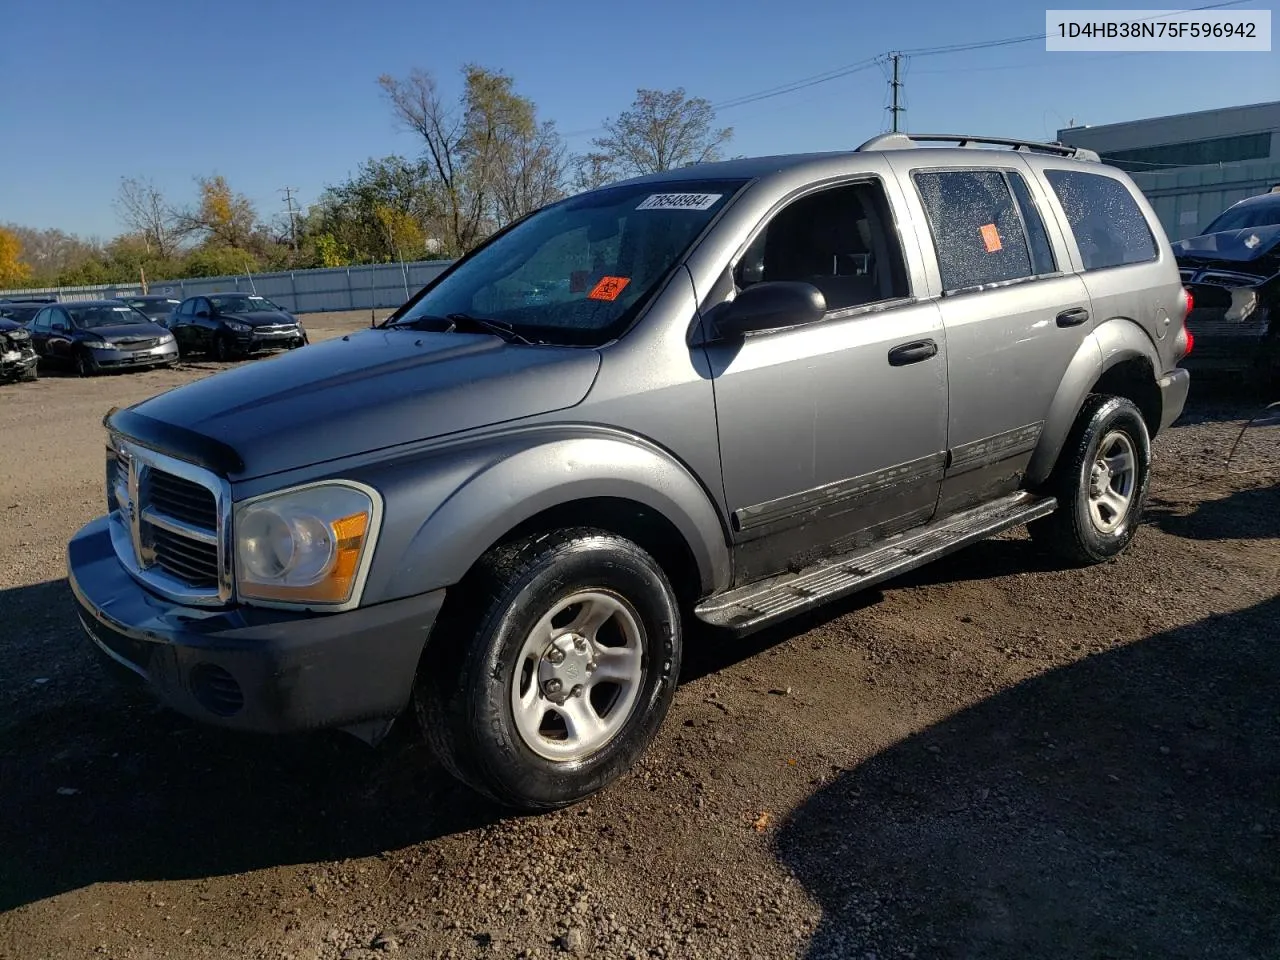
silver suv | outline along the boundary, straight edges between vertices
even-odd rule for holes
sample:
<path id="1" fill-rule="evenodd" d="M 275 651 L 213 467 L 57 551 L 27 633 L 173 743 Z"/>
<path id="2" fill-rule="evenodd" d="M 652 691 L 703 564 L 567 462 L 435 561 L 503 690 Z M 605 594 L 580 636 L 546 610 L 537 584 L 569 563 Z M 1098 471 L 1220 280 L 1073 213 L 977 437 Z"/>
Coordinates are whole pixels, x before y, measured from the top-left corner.
<path id="1" fill-rule="evenodd" d="M 270 732 L 340 726 L 375 744 L 401 714 L 414 713 L 445 767 L 480 792 L 517 807 L 544 810 L 577 801 L 623 774 L 648 745 L 669 710 L 691 622 L 744 634 L 901 573 L 1020 523 L 1069 564 L 1116 557 L 1134 537 L 1148 487 L 1151 437 L 1176 419 L 1188 394 L 1186 297 L 1167 238 L 1129 177 L 1075 148 L 1004 140 L 886 135 L 849 152 L 740 160 L 676 170 L 573 196 L 509 226 L 424 288 L 381 326 L 220 374 L 108 414 L 107 512 L 68 544 L 70 579 L 86 631 L 101 654 L 183 713 L 229 727 Z"/>

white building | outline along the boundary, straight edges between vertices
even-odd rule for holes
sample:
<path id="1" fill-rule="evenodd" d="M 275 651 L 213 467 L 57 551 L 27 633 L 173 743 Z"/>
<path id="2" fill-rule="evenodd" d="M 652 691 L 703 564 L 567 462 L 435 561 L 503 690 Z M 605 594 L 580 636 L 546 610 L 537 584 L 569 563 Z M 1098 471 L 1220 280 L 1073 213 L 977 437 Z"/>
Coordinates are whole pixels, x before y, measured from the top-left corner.
<path id="1" fill-rule="evenodd" d="M 1198 234 L 1216 215 L 1236 201 L 1265 192 L 1280 182 L 1280 101 L 1096 126 L 1069 127 L 1058 131 L 1058 141 L 1098 151 L 1104 161 L 1128 171 L 1152 203 L 1172 241 Z"/>

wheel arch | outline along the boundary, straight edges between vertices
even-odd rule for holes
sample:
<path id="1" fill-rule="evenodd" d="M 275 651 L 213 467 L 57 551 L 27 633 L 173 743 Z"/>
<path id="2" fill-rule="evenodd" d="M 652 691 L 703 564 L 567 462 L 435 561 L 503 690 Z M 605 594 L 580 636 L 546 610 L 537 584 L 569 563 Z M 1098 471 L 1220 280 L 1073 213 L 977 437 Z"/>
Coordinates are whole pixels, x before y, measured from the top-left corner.
<path id="1" fill-rule="evenodd" d="M 1095 393 L 1105 393 L 1129 399 L 1139 408 L 1152 438 L 1159 432 L 1161 421 L 1162 401 L 1157 381 L 1162 365 L 1154 344 L 1145 329 L 1128 318 L 1116 317 L 1099 324 L 1083 342 L 1070 362 L 1051 403 L 1041 435 L 1026 472 L 1026 484 L 1033 487 L 1043 484 L 1053 471 L 1071 430 L 1088 396 Z"/>
<path id="2" fill-rule="evenodd" d="M 592 526 L 629 538 L 653 555 L 664 568 L 682 600 L 692 601 L 726 586 L 732 577 L 728 534 L 714 500 L 694 475 L 671 455 L 641 440 L 603 431 L 587 436 L 564 437 L 491 450 L 454 485 L 394 556 L 379 558 L 383 569 L 373 602 L 458 585 L 487 552 L 511 540 L 562 527 Z"/>

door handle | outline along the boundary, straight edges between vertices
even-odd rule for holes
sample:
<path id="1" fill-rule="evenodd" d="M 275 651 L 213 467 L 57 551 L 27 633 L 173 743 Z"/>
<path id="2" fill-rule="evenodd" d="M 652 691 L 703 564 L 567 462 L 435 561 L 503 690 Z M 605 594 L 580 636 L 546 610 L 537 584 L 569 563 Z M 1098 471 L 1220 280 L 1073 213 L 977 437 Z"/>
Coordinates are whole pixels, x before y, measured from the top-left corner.
<path id="1" fill-rule="evenodd" d="M 888 361 L 891 366 L 900 366 L 923 361 L 935 356 L 938 351 L 938 344 L 933 339 L 925 339 L 900 345 L 891 349 L 888 354 Z"/>
<path id="2" fill-rule="evenodd" d="M 1088 321 L 1090 314 L 1088 310 L 1084 308 L 1074 308 L 1059 313 L 1056 318 L 1057 325 L 1060 327 L 1068 327 L 1078 325 Z"/>

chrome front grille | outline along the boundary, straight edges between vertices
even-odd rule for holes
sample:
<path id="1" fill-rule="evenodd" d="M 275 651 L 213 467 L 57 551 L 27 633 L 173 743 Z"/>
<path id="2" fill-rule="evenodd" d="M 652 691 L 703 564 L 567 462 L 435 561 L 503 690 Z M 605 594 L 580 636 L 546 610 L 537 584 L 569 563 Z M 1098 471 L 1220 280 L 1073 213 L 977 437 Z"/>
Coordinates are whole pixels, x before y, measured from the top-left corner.
<path id="1" fill-rule="evenodd" d="M 229 531 L 230 495 L 227 482 L 203 468 L 115 438 L 110 485 L 110 521 L 113 543 L 118 557 L 135 578 L 162 595 L 179 602 L 200 605 L 224 604 L 231 596 Z"/>
<path id="2" fill-rule="evenodd" d="M 149 348 L 159 344 L 160 338 L 145 338 L 119 339 L 115 341 L 116 346 L 124 347 L 133 350 Z"/>

